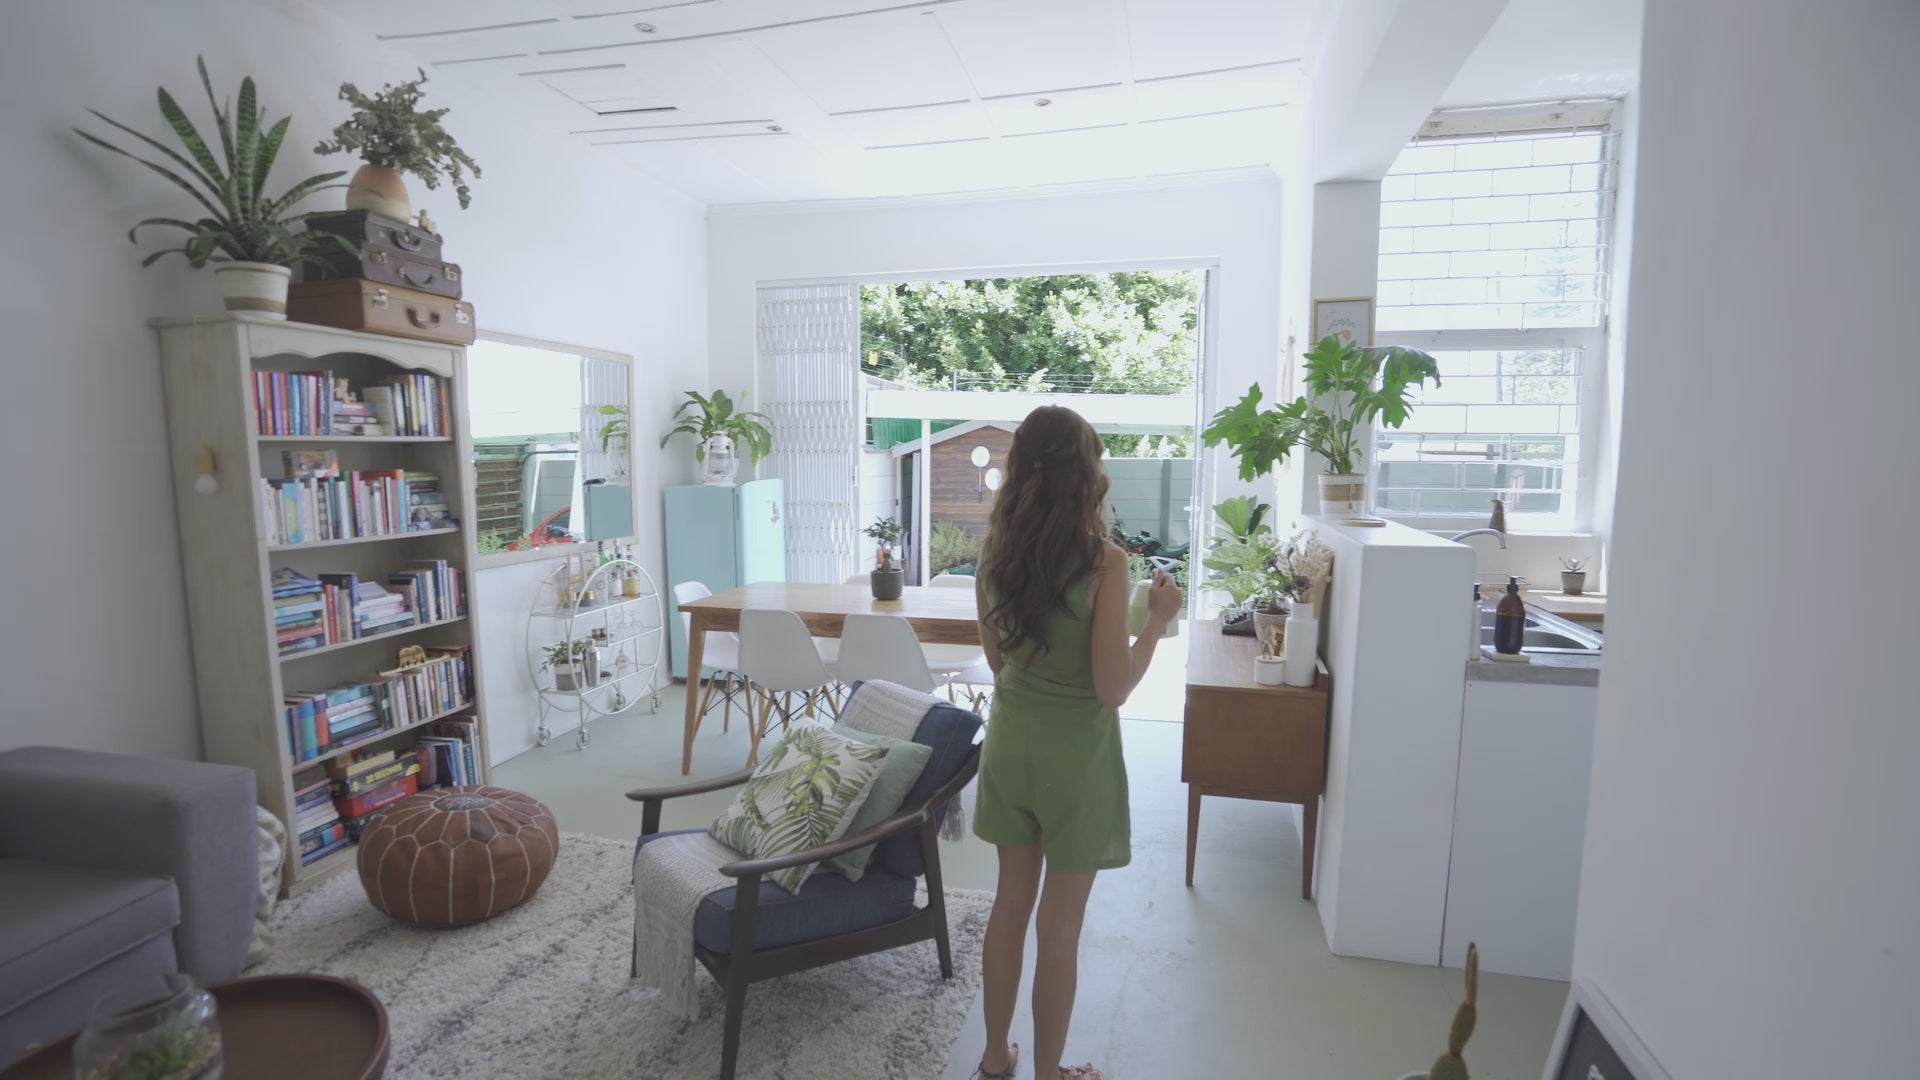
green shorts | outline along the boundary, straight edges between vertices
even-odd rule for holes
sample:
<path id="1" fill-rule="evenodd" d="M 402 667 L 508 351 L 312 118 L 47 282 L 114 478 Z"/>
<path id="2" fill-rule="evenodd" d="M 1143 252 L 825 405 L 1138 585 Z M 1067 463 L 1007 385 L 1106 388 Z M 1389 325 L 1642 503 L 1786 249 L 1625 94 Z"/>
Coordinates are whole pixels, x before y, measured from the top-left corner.
<path id="1" fill-rule="evenodd" d="M 996 690 L 982 754 L 972 829 L 979 838 L 1000 847 L 1040 844 L 1049 867 L 1065 872 L 1086 872 L 1123 867 L 1131 861 L 1128 785 L 1117 712 L 1090 698 L 1041 693 L 1004 684 Z"/>

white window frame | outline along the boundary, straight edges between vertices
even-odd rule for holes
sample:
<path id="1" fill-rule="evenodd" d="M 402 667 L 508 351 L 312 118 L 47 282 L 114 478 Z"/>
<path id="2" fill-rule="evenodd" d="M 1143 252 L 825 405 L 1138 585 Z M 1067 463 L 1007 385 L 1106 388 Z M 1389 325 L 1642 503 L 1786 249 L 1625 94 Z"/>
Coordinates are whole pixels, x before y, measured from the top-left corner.
<path id="1" fill-rule="evenodd" d="M 1574 476 L 1570 527 L 1545 529 L 1509 526 L 1513 535 L 1589 534 L 1593 531 L 1605 418 L 1607 345 L 1612 306 L 1612 260 L 1617 224 L 1614 209 L 1618 189 L 1617 130 L 1613 101 L 1446 111 L 1432 115 L 1418 135 L 1427 138 L 1532 130 L 1544 131 L 1605 126 L 1607 151 L 1601 163 L 1616 180 L 1602 190 L 1601 234 L 1604 252 L 1600 270 L 1607 289 L 1600 302 L 1601 318 L 1595 327 L 1556 327 L 1533 329 L 1462 329 L 1374 332 L 1374 345 L 1411 347 L 1427 351 L 1581 349 L 1578 455 Z M 1484 525 L 1490 512 L 1452 514 L 1408 514 L 1382 511 L 1375 507 L 1377 516 L 1417 528 L 1438 532 Z M 1377 454 L 1368 452 L 1368 491 L 1376 491 L 1379 463 Z M 1371 449 L 1375 432 L 1369 429 L 1367 446 Z"/>

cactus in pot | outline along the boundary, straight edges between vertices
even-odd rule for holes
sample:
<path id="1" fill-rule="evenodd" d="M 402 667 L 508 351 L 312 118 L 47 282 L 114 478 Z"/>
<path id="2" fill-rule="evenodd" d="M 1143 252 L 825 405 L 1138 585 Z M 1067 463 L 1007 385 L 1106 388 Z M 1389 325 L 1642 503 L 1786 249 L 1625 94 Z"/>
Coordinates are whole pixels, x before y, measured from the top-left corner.
<path id="1" fill-rule="evenodd" d="M 1447 1050 L 1437 1058 L 1427 1073 L 1428 1080 L 1469 1080 L 1469 1073 L 1463 1057 L 1464 1049 L 1477 1024 L 1477 997 L 1478 963 L 1477 945 L 1470 943 L 1465 966 L 1465 999 L 1458 1008 L 1450 1029 Z"/>

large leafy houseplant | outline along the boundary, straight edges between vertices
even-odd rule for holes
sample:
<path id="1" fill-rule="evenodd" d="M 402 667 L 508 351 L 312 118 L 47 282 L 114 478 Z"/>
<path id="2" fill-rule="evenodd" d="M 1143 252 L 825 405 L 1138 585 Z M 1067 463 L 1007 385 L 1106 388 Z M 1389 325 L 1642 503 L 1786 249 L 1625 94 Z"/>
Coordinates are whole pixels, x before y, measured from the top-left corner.
<path id="1" fill-rule="evenodd" d="M 251 77 L 243 78 L 235 104 L 224 107 L 213 92 L 204 59 L 197 59 L 197 68 L 210 105 L 219 142 L 218 156 L 173 96 L 163 87 L 158 90 L 158 107 L 186 154 L 90 108 L 93 116 L 161 154 L 172 166 L 141 156 L 77 127 L 75 132 L 90 143 L 137 162 L 191 196 L 205 214 L 197 218 L 151 217 L 136 223 L 127 235 L 136 244 L 141 227 L 175 228 L 186 235 L 182 243 L 150 253 L 141 264 L 148 267 L 168 254 L 180 254 L 197 270 L 210 262 L 260 264 L 284 268 L 317 258 L 314 251 L 332 238 L 305 230 L 305 215 L 292 208 L 308 195 L 328 187 L 345 173 L 335 172 L 306 177 L 276 197 L 268 195 L 267 182 L 289 128 L 291 116 L 268 125 Z M 285 274 L 281 274 L 280 300 L 283 309 Z"/>
<path id="2" fill-rule="evenodd" d="M 1363 347 L 1333 334 L 1317 341 L 1305 354 L 1308 393 L 1279 408 L 1260 409 L 1261 391 L 1256 383 L 1237 403 L 1219 411 L 1201 435 L 1207 447 L 1225 443 L 1238 459 L 1240 478 L 1251 481 L 1268 472 L 1301 446 L 1323 457 L 1329 475 L 1350 476 L 1360 471 L 1362 424 L 1374 423 L 1398 429 L 1411 413 L 1411 393 L 1429 379 L 1440 385 L 1438 364 L 1428 353 L 1405 347 Z"/>
<path id="3" fill-rule="evenodd" d="M 411 215 L 411 204 L 399 174 L 413 174 L 430 189 L 436 189 L 443 178 L 451 183 L 462 209 L 468 208 L 472 195 L 465 176 L 481 177 L 481 169 L 441 125 L 448 108 L 421 110 L 419 106 L 426 77 L 422 69 L 417 80 L 385 85 L 374 95 L 363 94 L 353 83 L 342 83 L 338 96 L 355 108 L 351 117 L 333 129 L 331 140 L 322 140 L 315 148 L 321 154 L 356 152 L 366 165 L 354 175 L 347 205 L 352 209 L 369 209 L 404 221 Z"/>
<path id="4" fill-rule="evenodd" d="M 755 464 L 771 452 L 772 435 L 769 418 L 758 411 L 736 411 L 734 402 L 724 391 L 716 390 L 710 397 L 691 391 L 685 393 L 689 400 L 682 403 L 674 414 L 675 425 L 661 439 L 662 449 L 675 435 L 688 434 L 696 439 L 696 460 L 705 461 L 707 440 L 722 434 L 747 447 L 750 461 Z"/>

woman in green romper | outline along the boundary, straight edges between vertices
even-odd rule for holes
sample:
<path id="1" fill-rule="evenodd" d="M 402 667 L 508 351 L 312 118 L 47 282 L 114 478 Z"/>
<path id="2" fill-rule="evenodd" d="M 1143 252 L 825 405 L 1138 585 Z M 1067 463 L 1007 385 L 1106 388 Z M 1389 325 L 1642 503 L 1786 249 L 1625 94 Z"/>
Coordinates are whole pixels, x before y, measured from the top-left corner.
<path id="1" fill-rule="evenodd" d="M 1136 641 L 1127 640 L 1129 585 L 1126 552 L 1104 539 L 1105 477 L 1100 439 L 1083 418 L 1065 407 L 1035 409 L 1018 428 L 1008 458 L 1007 477 L 994 502 L 976 584 L 982 644 L 997 678 L 979 775 L 974 832 L 999 850 L 998 890 L 986 934 L 983 962 L 987 1049 L 977 1073 L 987 1080 L 1013 1077 L 1019 1049 L 1008 1041 L 1028 925 L 1038 901 L 1036 978 L 1033 993 L 1036 1077 L 1101 1078 L 1091 1064 L 1069 1068 L 1060 1065 L 1076 987 L 1078 940 L 1095 872 L 1125 866 L 1131 858 L 1127 783 L 1117 711 L 1148 667 L 1157 641 L 1180 608 L 1180 593 L 1166 574 L 1157 572 L 1149 593 L 1149 621 Z"/>

